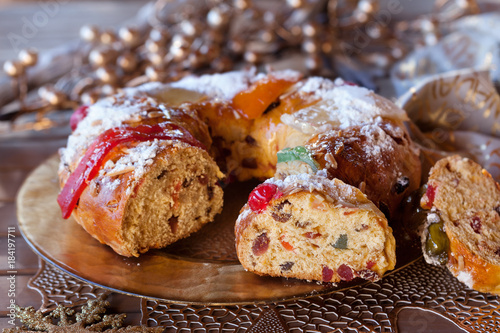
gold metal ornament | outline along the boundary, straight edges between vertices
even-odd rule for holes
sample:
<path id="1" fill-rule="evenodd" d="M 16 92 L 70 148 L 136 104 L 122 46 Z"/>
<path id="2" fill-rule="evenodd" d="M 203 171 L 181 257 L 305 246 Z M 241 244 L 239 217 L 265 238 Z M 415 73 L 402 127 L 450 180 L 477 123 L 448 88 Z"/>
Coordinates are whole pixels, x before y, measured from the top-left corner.
<path id="1" fill-rule="evenodd" d="M 89 63 L 95 67 L 100 67 L 108 65 L 116 59 L 117 52 L 111 48 L 107 47 L 101 47 L 94 49 L 90 52 L 89 57 Z"/>
<path id="2" fill-rule="evenodd" d="M 84 25 L 80 30 L 80 37 L 85 41 L 92 43 L 96 42 L 101 39 L 100 38 L 100 32 L 98 28 L 96 26 L 92 25 Z"/>
<path id="3" fill-rule="evenodd" d="M 112 30 L 106 30 L 102 32 L 99 39 L 102 44 L 106 45 L 110 45 L 117 41 L 118 39 L 115 32 Z"/>
<path id="4" fill-rule="evenodd" d="M 12 60 L 7 60 L 3 65 L 3 69 L 6 74 L 11 77 L 18 77 L 23 74 L 24 74 L 25 70 L 25 67 L 21 61 Z"/>
<path id="5" fill-rule="evenodd" d="M 117 65 L 124 71 L 130 73 L 134 71 L 137 67 L 139 62 L 135 53 L 129 52 L 118 57 L 117 61 Z"/>
<path id="6" fill-rule="evenodd" d="M 140 42 L 141 37 L 138 29 L 133 27 L 123 27 L 119 29 L 118 33 L 119 37 L 123 44 L 127 47 L 133 47 L 137 46 Z"/>
<path id="7" fill-rule="evenodd" d="M 160 51 L 161 50 L 166 48 L 166 42 L 163 40 L 158 40 L 148 39 L 145 44 L 145 47 L 148 52 L 155 53 Z"/>
<path id="8" fill-rule="evenodd" d="M 160 81 L 163 75 L 163 73 L 158 69 L 152 66 L 147 66 L 149 67 L 146 67 L 145 73 L 148 79 L 152 81 Z"/>
<path id="9" fill-rule="evenodd" d="M 106 84 L 114 84 L 118 81 L 118 77 L 114 69 L 108 66 L 104 67 L 101 67 L 96 70 L 96 77 L 101 81 Z"/>
<path id="10" fill-rule="evenodd" d="M 24 49 L 26 50 L 21 50 L 18 57 L 20 61 L 23 65 L 27 67 L 31 67 L 37 64 L 38 60 L 38 53 L 36 50 L 32 49 Z"/>

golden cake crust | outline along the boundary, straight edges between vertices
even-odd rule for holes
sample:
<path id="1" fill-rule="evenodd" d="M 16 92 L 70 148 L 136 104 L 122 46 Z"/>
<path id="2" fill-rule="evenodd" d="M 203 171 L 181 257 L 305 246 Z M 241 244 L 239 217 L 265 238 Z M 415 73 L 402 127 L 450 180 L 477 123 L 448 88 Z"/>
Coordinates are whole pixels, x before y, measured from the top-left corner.
<path id="1" fill-rule="evenodd" d="M 369 124 L 351 127 L 344 130 L 334 131 L 321 135 L 310 140 L 306 147 L 311 150 L 312 157 L 318 161 L 322 168 L 326 168 L 329 178 L 338 178 L 361 189 L 387 216 L 394 216 L 402 199 L 420 187 L 421 167 L 419 156 L 414 150 L 413 145 L 406 130 L 403 125 L 388 120 L 375 124 Z"/>

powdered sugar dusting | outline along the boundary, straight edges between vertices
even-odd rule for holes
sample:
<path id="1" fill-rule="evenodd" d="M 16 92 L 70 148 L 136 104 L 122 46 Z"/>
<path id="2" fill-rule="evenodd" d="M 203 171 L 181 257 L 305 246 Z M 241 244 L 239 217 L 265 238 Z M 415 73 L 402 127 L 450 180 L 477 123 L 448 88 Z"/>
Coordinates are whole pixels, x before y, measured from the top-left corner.
<path id="1" fill-rule="evenodd" d="M 314 93 L 321 90 L 326 91 L 330 90 L 336 87 L 336 84 L 332 81 L 328 79 L 320 77 L 311 77 L 303 82 L 301 88 L 300 86 L 299 91 L 306 93 Z"/>
<path id="2" fill-rule="evenodd" d="M 394 142 L 393 138 L 386 133 L 382 128 L 375 124 L 369 124 L 363 126 L 360 131 L 361 134 L 365 136 L 366 140 L 365 144 L 363 144 L 362 148 L 368 158 L 375 158 L 380 157 L 384 154 L 395 149 L 393 146 Z"/>
<path id="3" fill-rule="evenodd" d="M 470 288 L 473 288 L 474 282 L 474 280 L 470 273 L 463 271 L 462 271 L 458 274 L 457 278 L 458 280 L 466 285 Z"/>
<path id="4" fill-rule="evenodd" d="M 331 180 L 324 177 L 304 173 L 300 174 L 290 175 L 282 179 L 271 178 L 265 181 L 265 183 L 271 183 L 277 185 L 280 190 L 286 195 L 305 190 L 310 192 L 317 191 L 326 195 L 333 192 L 328 190 L 333 188 L 340 189 L 337 183 L 342 184 L 340 191 L 335 191 L 338 195 L 331 199 L 335 201 L 351 201 L 358 194 L 363 195 L 358 189 L 354 187 L 341 182 L 338 180 Z"/>
<path id="5" fill-rule="evenodd" d="M 169 84 L 175 88 L 180 88 L 199 92 L 211 97 L 226 100 L 232 99 L 237 93 L 248 88 L 251 76 L 249 72 L 230 72 L 223 74 L 210 74 L 199 76 L 189 76 L 184 78 L 179 81 Z"/>
<path id="6" fill-rule="evenodd" d="M 299 72 L 292 70 L 283 70 L 279 71 L 274 71 L 269 73 L 273 76 L 273 77 L 277 79 L 290 80 L 298 80 L 302 78 L 302 74 Z M 256 81 L 255 79 L 254 82 Z"/>
<path id="7" fill-rule="evenodd" d="M 210 74 L 199 76 L 188 76 L 176 82 L 171 83 L 170 86 L 174 88 L 180 88 L 195 91 L 206 95 L 211 98 L 226 101 L 233 99 L 236 94 L 249 88 L 249 86 L 255 82 L 264 78 L 267 74 L 261 73 L 256 74 L 256 68 L 252 68 L 244 71 L 235 71 L 219 74 Z M 288 78 L 293 79 L 299 79 L 301 75 L 300 73 L 292 70 L 286 70 L 282 71 L 271 72 L 273 76 L 280 79 L 284 79 Z"/>
<path id="8" fill-rule="evenodd" d="M 157 93 L 159 93 L 164 90 L 167 86 L 166 84 L 159 82 L 148 82 L 133 88 L 128 88 L 124 89 L 124 93 L 130 96 L 133 96 L 140 92 L 146 93 L 149 95 L 154 95 Z"/>
<path id="9" fill-rule="evenodd" d="M 265 183 L 275 184 L 285 197 L 286 196 L 303 191 L 307 191 L 311 193 L 315 191 L 325 198 L 329 202 L 338 207 L 344 208 L 348 207 L 371 211 L 379 216 L 380 218 L 385 219 L 384 214 L 356 187 L 346 184 L 338 179 L 331 179 L 316 175 L 306 174 L 288 175 L 285 179 L 269 178 Z"/>
<path id="10" fill-rule="evenodd" d="M 256 71 L 254 67 L 253 69 L 246 71 L 236 71 L 219 74 L 210 74 L 199 76 L 188 76 L 176 82 L 171 83 L 170 86 L 176 88 L 181 88 L 202 93 L 212 98 L 226 100 L 230 100 L 238 93 L 248 88 L 254 79 L 264 77 L 263 73 L 256 76 Z"/>
<path id="11" fill-rule="evenodd" d="M 403 121 L 408 119 L 406 113 L 393 103 L 365 88 L 346 84 L 342 79 L 337 79 L 333 82 L 325 78 L 313 77 L 304 82 L 297 92 L 308 95 L 313 99 L 317 99 L 318 102 L 293 114 L 284 114 L 281 118 L 282 122 L 306 134 L 314 134 L 323 132 L 334 129 L 341 129 L 362 124 L 378 122 L 385 118 L 399 120 Z"/>
<path id="12" fill-rule="evenodd" d="M 136 145 L 135 147 L 127 149 L 127 154 L 123 155 L 117 162 L 108 161 L 100 171 L 100 175 L 116 175 L 130 170 L 134 174 L 134 178 L 138 179 L 144 175 L 147 167 L 153 163 L 159 149 L 161 149 L 160 142 L 158 139 L 153 139 L 155 140 L 142 142 Z"/>
<path id="13" fill-rule="evenodd" d="M 106 130 L 120 126 L 126 121 L 132 119 L 133 116 L 140 115 L 142 111 L 158 107 L 158 103 L 153 99 L 147 96 L 146 93 L 137 89 L 126 89 L 122 94 L 116 97 L 112 97 L 101 100 L 89 107 L 87 116 L 79 123 L 77 129 L 68 137 L 67 148 L 61 149 L 61 160 L 63 164 L 70 165 L 81 152 L 86 150 L 95 139 Z"/>

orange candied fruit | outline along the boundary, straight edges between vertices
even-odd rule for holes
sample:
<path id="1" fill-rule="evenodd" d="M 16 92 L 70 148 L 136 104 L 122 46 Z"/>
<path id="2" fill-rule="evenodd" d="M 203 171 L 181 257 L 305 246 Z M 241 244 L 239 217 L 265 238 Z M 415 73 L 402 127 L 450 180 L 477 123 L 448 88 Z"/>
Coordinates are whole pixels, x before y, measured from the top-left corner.
<path id="1" fill-rule="evenodd" d="M 294 84 L 298 81 L 299 77 L 277 78 L 271 74 L 254 83 L 246 90 L 240 92 L 234 97 L 232 103 L 234 108 L 243 116 L 248 119 L 255 119 L 262 115 L 271 104 L 278 99 L 281 94 L 282 94 Z"/>

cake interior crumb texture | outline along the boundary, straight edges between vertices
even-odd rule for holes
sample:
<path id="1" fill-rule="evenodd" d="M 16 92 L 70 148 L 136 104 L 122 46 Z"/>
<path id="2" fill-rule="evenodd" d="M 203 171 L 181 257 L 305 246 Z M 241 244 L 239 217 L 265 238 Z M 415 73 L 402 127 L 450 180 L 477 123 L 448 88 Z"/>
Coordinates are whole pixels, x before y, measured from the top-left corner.
<path id="1" fill-rule="evenodd" d="M 203 225 L 213 220 L 215 215 L 221 211 L 223 191 L 217 183 L 220 172 L 215 164 L 206 153 L 199 154 L 199 149 L 192 148 L 178 150 L 175 155 L 167 154 L 157 159 L 152 171 L 147 173 L 136 197 L 128 201 L 122 229 L 122 236 L 126 245 L 135 254 L 147 251 L 148 248 L 161 248 L 200 229 Z"/>
<path id="2" fill-rule="evenodd" d="M 454 238 L 459 239 L 473 254 L 494 265 L 500 265 L 500 188 L 493 178 L 476 163 L 466 158 L 456 157 L 452 159 L 444 160 L 436 165 L 435 174 L 431 176 L 436 180 L 430 184 L 436 187 L 436 193 L 435 204 L 445 222 L 446 232 Z"/>
<path id="3" fill-rule="evenodd" d="M 246 244 L 239 250 L 242 255 L 239 256 L 249 270 L 274 276 L 297 277 L 304 279 L 324 281 L 323 270 L 325 266 L 335 272 L 340 266 L 345 265 L 355 272 L 365 271 L 369 267 L 381 276 L 386 270 L 394 267 L 395 259 L 386 249 L 394 248 L 394 238 L 388 234 L 390 229 L 380 215 L 371 210 L 354 207 L 343 207 L 337 203 L 330 202 L 318 192 L 301 191 L 276 201 L 264 212 L 255 216 L 253 222 L 245 231 L 243 238 L 251 241 L 240 242 Z M 269 243 L 268 251 L 261 255 L 256 254 L 255 247 L 261 237 L 267 238 Z M 333 274 L 330 282 L 337 282 L 341 279 L 338 274 Z"/>

